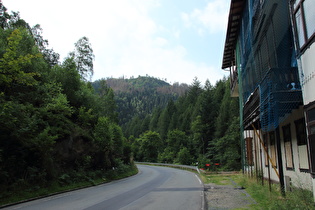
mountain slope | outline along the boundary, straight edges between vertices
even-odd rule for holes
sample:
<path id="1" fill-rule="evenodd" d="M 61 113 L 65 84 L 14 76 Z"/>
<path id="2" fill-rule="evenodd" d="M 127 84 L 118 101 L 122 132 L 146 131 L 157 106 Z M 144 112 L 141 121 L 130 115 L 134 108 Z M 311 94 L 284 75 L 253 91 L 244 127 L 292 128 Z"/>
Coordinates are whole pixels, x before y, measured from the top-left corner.
<path id="1" fill-rule="evenodd" d="M 118 107 L 117 110 L 119 114 L 120 124 L 123 125 L 131 121 L 133 117 L 137 116 L 142 120 L 147 114 L 151 114 L 155 108 L 164 108 L 170 100 L 176 100 L 180 96 L 185 94 L 189 87 L 187 84 L 183 84 L 175 83 L 172 85 L 162 80 L 152 77 L 143 77 L 139 76 L 138 78 L 132 78 L 128 79 L 120 78 L 109 78 L 105 79 L 107 85 L 112 88 L 115 94 L 115 99 Z M 92 85 L 97 91 L 100 85 L 100 80 L 96 80 Z"/>

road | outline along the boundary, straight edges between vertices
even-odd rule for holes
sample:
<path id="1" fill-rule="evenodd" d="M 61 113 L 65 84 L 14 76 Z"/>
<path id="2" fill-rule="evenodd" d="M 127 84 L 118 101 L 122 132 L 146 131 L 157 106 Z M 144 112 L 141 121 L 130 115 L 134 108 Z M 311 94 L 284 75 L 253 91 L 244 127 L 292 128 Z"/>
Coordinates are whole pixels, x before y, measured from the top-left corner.
<path id="1" fill-rule="evenodd" d="M 138 165 L 140 171 L 137 175 L 121 180 L 101 185 L 52 196 L 24 203 L 6 208 L 5 209 L 41 210 L 45 209 L 62 210 L 77 210 L 81 209 L 94 210 L 104 209 L 105 210 L 114 210 L 118 209 L 125 210 L 135 210 L 144 209 L 153 210 L 157 209 L 168 210 L 172 209 L 191 210 L 203 209 L 203 186 L 201 181 L 194 173 L 177 169 L 165 167 Z"/>

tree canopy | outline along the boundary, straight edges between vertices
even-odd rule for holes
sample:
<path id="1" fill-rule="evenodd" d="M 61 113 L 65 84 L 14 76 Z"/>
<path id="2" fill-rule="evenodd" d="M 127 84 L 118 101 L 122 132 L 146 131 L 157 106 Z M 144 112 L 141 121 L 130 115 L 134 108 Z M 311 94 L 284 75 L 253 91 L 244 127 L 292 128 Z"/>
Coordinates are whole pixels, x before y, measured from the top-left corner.
<path id="1" fill-rule="evenodd" d="M 26 189 L 32 190 L 54 183 L 64 184 L 92 179 L 97 177 L 101 178 L 113 172 L 113 168 L 124 168 L 124 165 L 132 165 L 131 147 L 124 136 L 121 128 L 118 124 L 116 105 L 113 90 L 106 85 L 105 81 L 101 81 L 101 85 L 96 92 L 88 80 L 93 73 L 93 51 L 87 37 L 82 37 L 74 46 L 75 50 L 61 62 L 59 58 L 59 54 L 48 48 L 48 41 L 41 36 L 41 29 L 39 25 L 31 27 L 20 17 L 19 13 L 8 14 L 3 6 L 0 21 L 0 156 L 0 187 L 3 192 L 7 192 Z"/>
<path id="2" fill-rule="evenodd" d="M 227 78 L 220 79 L 213 87 L 208 80 L 203 88 L 197 78 L 195 78 L 186 93 L 175 100 L 170 100 L 164 108 L 158 107 L 153 111 L 143 117 L 137 116 L 133 118 L 126 128 L 126 135 L 132 134 L 134 156 L 136 160 L 141 161 L 165 162 L 169 163 L 194 164 L 198 162 L 200 167 L 204 167 L 205 163 L 213 164 L 219 163 L 223 170 L 239 170 L 241 166 L 240 163 L 240 152 L 239 131 L 238 98 L 230 98 L 229 82 Z M 145 147 L 142 140 L 144 135 L 149 132 L 156 132 L 160 136 L 162 144 L 153 151 L 151 151 L 155 154 L 143 153 L 143 147 Z M 142 123 L 146 123 L 150 126 L 139 126 Z"/>

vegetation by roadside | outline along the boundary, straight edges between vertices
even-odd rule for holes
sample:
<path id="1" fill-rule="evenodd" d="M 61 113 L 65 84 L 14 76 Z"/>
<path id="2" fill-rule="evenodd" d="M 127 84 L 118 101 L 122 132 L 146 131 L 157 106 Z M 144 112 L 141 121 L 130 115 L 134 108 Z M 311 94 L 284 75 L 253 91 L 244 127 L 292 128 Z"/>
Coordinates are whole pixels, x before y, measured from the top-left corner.
<path id="1" fill-rule="evenodd" d="M 94 186 L 110 182 L 116 180 L 125 178 L 134 175 L 138 173 L 138 168 L 134 165 L 127 166 L 123 164 L 121 167 L 114 170 L 110 170 L 106 172 L 102 171 L 92 172 L 89 173 L 77 172 L 74 174 L 67 174 L 60 178 L 58 182 L 50 183 L 47 187 L 31 186 L 27 189 L 16 188 L 16 189 L 9 192 L 1 192 L 0 199 L 0 208 L 4 206 L 9 204 L 22 202 L 26 200 L 31 200 L 47 196 L 61 193 L 79 189 L 87 187 Z"/>
<path id="2" fill-rule="evenodd" d="M 310 191 L 299 188 L 295 188 L 291 191 L 287 192 L 285 197 L 281 197 L 280 187 L 276 184 L 272 184 L 270 193 L 268 182 L 261 186 L 261 180 L 258 184 L 257 180 L 246 176 L 240 173 L 234 174 L 211 173 L 213 174 L 202 174 L 201 177 L 206 186 L 208 184 L 213 184 L 221 186 L 232 185 L 236 188 L 240 189 L 244 189 L 256 202 L 255 204 L 252 204 L 243 208 L 232 208 L 235 209 L 273 209 L 277 210 L 282 209 L 299 209 L 308 210 L 315 209 L 312 193 Z"/>
<path id="3" fill-rule="evenodd" d="M 232 184 L 231 181 L 231 180 L 235 181 L 239 181 L 242 176 L 241 174 L 237 172 L 233 172 L 227 173 L 218 172 L 216 173 L 201 173 L 201 178 L 204 184 L 208 184 L 211 183 L 219 185 L 228 185 Z"/>
<path id="4" fill-rule="evenodd" d="M 244 176 L 238 184 L 244 187 L 249 194 L 258 202 L 250 208 L 255 209 L 273 209 L 277 210 L 281 209 L 285 210 L 286 209 L 294 209 L 298 210 L 299 209 L 304 210 L 311 209 L 315 209 L 313 197 L 311 192 L 307 190 L 300 188 L 293 188 L 292 191 L 287 191 L 285 197 L 281 197 L 280 186 L 277 184 L 272 184 L 270 193 L 268 183 L 263 184 L 262 186 L 259 182 L 258 184 L 256 179 L 249 178 Z"/>

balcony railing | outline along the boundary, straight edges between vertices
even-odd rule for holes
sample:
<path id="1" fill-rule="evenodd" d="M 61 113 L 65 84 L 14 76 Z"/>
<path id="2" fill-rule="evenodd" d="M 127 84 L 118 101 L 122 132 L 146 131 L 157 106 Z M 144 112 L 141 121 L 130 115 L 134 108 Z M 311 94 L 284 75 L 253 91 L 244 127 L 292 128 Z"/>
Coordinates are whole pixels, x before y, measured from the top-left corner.
<path id="1" fill-rule="evenodd" d="M 269 131 L 273 130 L 279 126 L 279 124 L 285 120 L 289 113 L 291 113 L 293 109 L 297 109 L 301 105 L 303 104 L 301 88 L 300 86 L 297 68 L 271 68 L 265 77 L 260 84 L 259 88 L 260 90 L 260 118 L 262 129 L 265 131 Z"/>

